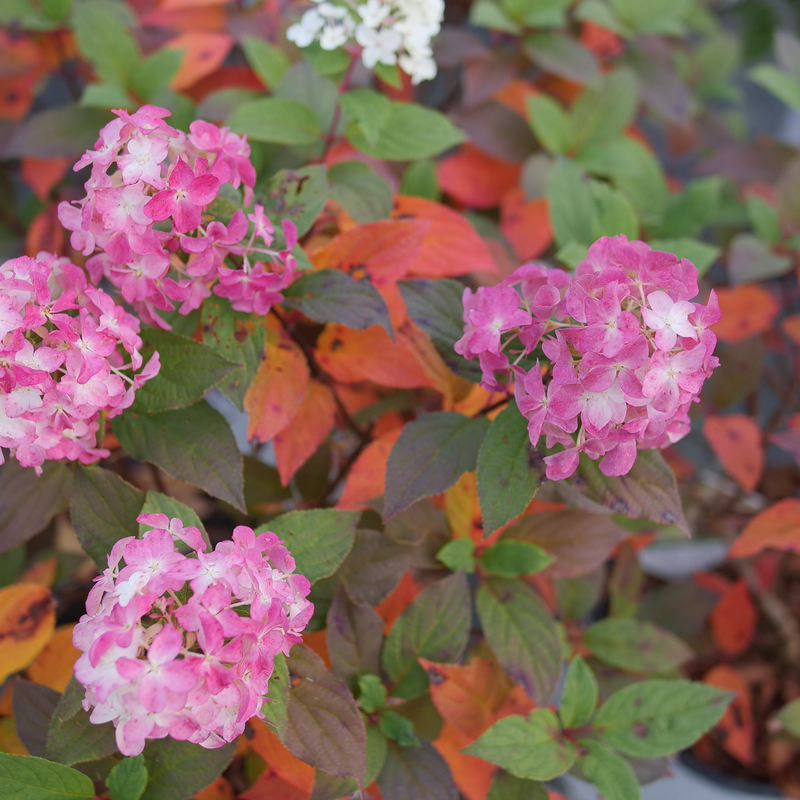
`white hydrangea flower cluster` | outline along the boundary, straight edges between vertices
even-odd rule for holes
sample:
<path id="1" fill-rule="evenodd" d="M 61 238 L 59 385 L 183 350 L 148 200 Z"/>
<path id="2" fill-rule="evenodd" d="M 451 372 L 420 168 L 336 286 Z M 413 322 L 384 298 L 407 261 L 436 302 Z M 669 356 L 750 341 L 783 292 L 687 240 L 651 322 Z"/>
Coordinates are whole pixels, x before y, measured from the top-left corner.
<path id="1" fill-rule="evenodd" d="M 397 65 L 410 76 L 414 85 L 435 77 L 437 70 L 430 41 L 440 30 L 444 12 L 444 0 L 369 0 L 362 4 L 337 5 L 327 0 L 314 0 L 316 6 L 306 11 L 299 22 L 289 27 L 286 37 L 302 49 L 317 40 L 323 49 L 332 50 L 343 46 L 353 38 L 361 48 L 361 58 L 367 69 L 374 69 L 379 63 L 391 66 Z"/>

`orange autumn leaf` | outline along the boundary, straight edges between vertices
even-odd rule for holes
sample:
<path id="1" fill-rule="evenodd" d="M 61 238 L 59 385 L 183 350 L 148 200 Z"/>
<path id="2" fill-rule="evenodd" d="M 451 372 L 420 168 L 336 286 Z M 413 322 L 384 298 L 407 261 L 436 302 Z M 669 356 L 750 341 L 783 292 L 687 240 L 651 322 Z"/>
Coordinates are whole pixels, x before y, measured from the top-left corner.
<path id="1" fill-rule="evenodd" d="M 724 469 L 745 491 L 750 492 L 755 490 L 761 478 L 765 463 L 765 457 L 760 428 L 751 417 L 741 414 L 732 414 L 724 416 L 709 415 L 704 425 L 704 434 Z"/>
<path id="2" fill-rule="evenodd" d="M 731 666 L 723 664 L 715 667 L 704 676 L 703 681 L 713 686 L 736 693 L 736 696 L 726 710 L 722 718 L 709 735 L 719 741 L 724 750 L 743 764 L 747 765 L 753 762 L 755 729 L 752 710 L 752 702 L 749 687 L 739 672 Z"/>
<path id="3" fill-rule="evenodd" d="M 281 778 L 276 771 L 267 770 L 260 775 L 255 784 L 238 796 L 242 800 L 308 800 L 311 790 L 304 790 Z"/>
<path id="4" fill-rule="evenodd" d="M 264 357 L 244 398 L 244 406 L 249 415 L 248 438 L 256 438 L 262 442 L 266 442 L 282 431 L 299 410 L 306 394 L 309 378 L 309 368 L 304 355 L 298 345 L 280 332 L 267 329 Z"/>
<path id="5" fill-rule="evenodd" d="M 492 781 L 496 767 L 483 759 L 463 753 L 462 749 L 472 743 L 472 738 L 458 729 L 445 722 L 438 737 L 433 744 L 448 764 L 454 781 L 462 795 L 469 800 L 486 800 Z"/>
<path id="6" fill-rule="evenodd" d="M 337 236 L 327 245 L 313 254 L 312 260 L 316 269 L 333 268 L 350 273 L 356 278 L 366 273 L 377 287 L 404 278 L 418 257 L 431 225 L 425 220 L 404 219 L 400 220 L 382 220 L 362 225 Z"/>
<path id="7" fill-rule="evenodd" d="M 318 340 L 315 357 L 320 366 L 337 381 L 344 383 L 370 381 L 390 388 L 418 388 L 430 386 L 432 382 L 416 357 L 414 348 L 402 332 L 398 332 L 393 342 L 384 328 L 374 325 L 364 330 L 356 330 L 337 324 L 328 324 Z"/>
<path id="8" fill-rule="evenodd" d="M 553 241 L 553 234 L 550 222 L 547 199 L 543 197 L 527 201 L 522 188 L 513 188 L 503 199 L 501 207 L 500 226 L 502 232 L 511 244 L 518 258 L 522 261 L 536 258 L 546 251 Z"/>
<path id="9" fill-rule="evenodd" d="M 800 344 L 800 315 L 793 315 L 782 320 L 781 326 L 786 335 L 796 344 Z"/>
<path id="10" fill-rule="evenodd" d="M 140 24 L 143 26 L 189 32 L 196 31 L 214 31 L 223 30 L 226 26 L 226 17 L 223 8 L 217 5 L 175 9 L 155 8 L 140 16 Z"/>
<path id="11" fill-rule="evenodd" d="M 745 284 L 730 288 L 716 289 L 722 316 L 711 328 L 720 340 L 729 343 L 735 343 L 756 334 L 762 333 L 770 329 L 779 310 L 778 302 L 768 290 L 758 285 Z"/>
<path id="12" fill-rule="evenodd" d="M 36 584 L 20 583 L 0 589 L 0 684 L 10 675 L 28 666 L 42 650 L 50 639 L 55 628 L 55 612 L 51 591 L 47 588 Z"/>
<path id="13" fill-rule="evenodd" d="M 315 773 L 314 768 L 295 757 L 280 741 L 264 722 L 253 717 L 248 723 L 255 734 L 250 742 L 253 749 L 282 780 L 302 791 L 309 793 L 313 787 Z"/>
<path id="14" fill-rule="evenodd" d="M 335 506 L 340 509 L 364 509 L 368 500 L 384 495 L 386 465 L 389 455 L 403 428 L 397 428 L 373 440 L 361 453 L 351 467 L 341 496 Z"/>
<path id="15" fill-rule="evenodd" d="M 388 635 L 389 631 L 397 619 L 422 590 L 422 586 L 416 581 L 410 571 L 406 571 L 396 587 L 375 609 L 376 613 L 384 620 L 384 632 Z"/>
<path id="16" fill-rule="evenodd" d="M 22 177 L 38 198 L 43 203 L 47 201 L 50 191 L 62 178 L 71 162 L 71 159 L 65 157 L 55 158 L 44 158 L 24 157 L 21 163 L 21 173 Z"/>
<path id="17" fill-rule="evenodd" d="M 291 426 L 276 434 L 273 441 L 277 466 L 282 485 L 286 486 L 297 471 L 314 453 L 326 438 L 334 426 L 336 413 L 336 405 L 333 393 L 329 387 L 316 381 L 311 381 L 308 385 L 305 396 L 296 413 L 291 420 Z"/>
<path id="18" fill-rule="evenodd" d="M 58 559 L 55 555 L 36 562 L 26 569 L 19 578 L 19 582 L 28 583 L 32 583 L 51 588 L 55 582 L 58 568 Z"/>
<path id="19" fill-rule="evenodd" d="M 326 667 L 330 669 L 331 665 L 330 655 L 328 650 L 327 641 L 327 633 L 325 629 L 310 633 L 306 632 L 303 636 L 303 644 L 315 652 L 323 661 Z"/>
<path id="20" fill-rule="evenodd" d="M 170 87 L 177 91 L 186 89 L 201 79 L 209 75 L 219 68 L 227 56 L 234 43 L 234 38 L 226 33 L 211 31 L 190 31 L 182 34 L 166 43 L 165 48 L 183 51 L 180 67 L 170 82 Z"/>
<path id="21" fill-rule="evenodd" d="M 753 518 L 733 544 L 729 552 L 730 557 L 744 557 L 756 554 L 766 548 L 796 552 L 800 552 L 800 501 L 792 498 L 787 498 L 779 501 Z"/>
<path id="22" fill-rule="evenodd" d="M 745 581 L 741 579 L 731 584 L 725 591 L 711 613 L 709 619 L 713 641 L 719 650 L 726 655 L 731 656 L 741 653 L 749 647 L 755 634 L 758 614 Z"/>
<path id="23" fill-rule="evenodd" d="M 485 243 L 466 218 L 454 210 L 434 201 L 414 196 L 397 195 L 392 214 L 393 218 L 411 218 L 430 221 L 430 227 L 425 237 L 420 251 L 409 272 L 411 276 L 432 278 L 464 275 L 473 272 L 497 272 L 496 264 Z"/>
<path id="24" fill-rule="evenodd" d="M 234 794 L 232 786 L 226 778 L 222 776 L 218 776 L 210 785 L 194 795 L 195 800 L 233 800 Z"/>
<path id="25" fill-rule="evenodd" d="M 81 652 L 72 644 L 72 635 L 75 624 L 57 627 L 52 637 L 27 670 L 27 676 L 31 681 L 51 688 L 63 693 L 73 673 L 73 667 Z"/>
<path id="26" fill-rule="evenodd" d="M 11 716 L 0 719 L 0 752 L 9 754 L 26 756 L 30 754 L 28 750 L 17 734 L 15 719 Z"/>
<path id="27" fill-rule="evenodd" d="M 493 722 L 493 717 L 506 701 L 512 686 L 511 681 L 496 662 L 476 657 L 466 666 L 435 663 L 422 658 L 418 659 L 430 680 L 431 697 L 435 707 L 445 722 L 461 731 L 472 741 L 482 734 Z"/>
<path id="28" fill-rule="evenodd" d="M 57 205 L 50 205 L 35 216 L 28 226 L 25 239 L 25 254 L 31 256 L 43 251 L 58 253 L 62 252 L 65 241 L 64 229 L 57 217 Z"/>
<path id="29" fill-rule="evenodd" d="M 525 717 L 537 707 L 534 702 L 520 685 L 514 685 L 508 695 L 504 705 L 493 715 L 492 724 L 508 716 L 516 715 Z"/>
<path id="30" fill-rule="evenodd" d="M 515 112 L 527 121 L 529 113 L 527 103 L 529 97 L 540 95 L 541 91 L 532 84 L 521 79 L 516 79 L 509 82 L 492 97 L 495 101 Z"/>
<path id="31" fill-rule="evenodd" d="M 454 485 L 444 492 L 444 507 L 446 518 L 455 538 L 469 538 L 476 542 L 480 542 L 483 537 L 482 517 L 478 498 L 476 476 L 475 470 L 461 475 Z"/>
<path id="32" fill-rule="evenodd" d="M 506 193 L 517 184 L 522 166 L 498 159 L 469 144 L 465 144 L 457 153 L 441 161 L 437 166 L 437 180 L 442 190 L 460 203 L 471 208 L 491 208 L 498 205 Z"/>

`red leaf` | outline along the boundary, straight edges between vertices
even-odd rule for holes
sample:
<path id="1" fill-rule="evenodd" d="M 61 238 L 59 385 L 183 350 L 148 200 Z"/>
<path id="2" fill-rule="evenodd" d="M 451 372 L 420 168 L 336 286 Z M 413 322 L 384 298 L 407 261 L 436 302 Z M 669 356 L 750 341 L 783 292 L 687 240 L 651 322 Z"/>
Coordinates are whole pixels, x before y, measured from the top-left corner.
<path id="1" fill-rule="evenodd" d="M 421 591 L 423 587 L 416 582 L 411 572 L 406 571 L 397 586 L 375 609 L 376 613 L 384 620 L 384 630 L 387 635 L 396 620 Z"/>
<path id="2" fill-rule="evenodd" d="M 372 441 L 357 458 L 350 470 L 341 496 L 335 507 L 342 509 L 365 509 L 367 501 L 375 497 L 382 496 L 385 490 L 385 474 L 388 457 L 401 432 L 402 428 L 397 428 Z"/>
<path id="3" fill-rule="evenodd" d="M 755 731 L 752 710 L 752 703 L 749 688 L 741 674 L 731 666 L 719 665 L 707 673 L 703 679 L 705 683 L 737 693 L 736 697 L 726 710 L 722 718 L 709 735 L 718 740 L 723 748 L 732 756 L 745 765 L 752 763 Z"/>
<path id="4" fill-rule="evenodd" d="M 211 31 L 192 31 L 183 34 L 167 42 L 165 47 L 184 51 L 180 66 L 178 70 L 170 82 L 170 87 L 175 90 L 184 90 L 191 86 L 201 79 L 213 73 L 220 67 L 227 56 L 234 42 L 233 38 L 226 33 Z"/>
<path id="5" fill-rule="evenodd" d="M 470 208 L 490 208 L 499 205 L 505 193 L 517 185 L 521 169 L 520 164 L 512 164 L 485 153 L 473 145 L 465 144 L 459 152 L 441 161 L 437 167 L 437 178 L 441 189 L 460 203 Z"/>
<path id="6" fill-rule="evenodd" d="M 712 329 L 719 339 L 728 343 L 735 343 L 756 334 L 770 330 L 779 310 L 778 302 L 769 291 L 758 285 L 745 284 L 730 288 L 721 288 L 716 290 L 722 315 L 720 321 L 713 325 Z"/>
<path id="7" fill-rule="evenodd" d="M 244 398 L 244 404 L 249 416 L 248 437 L 264 442 L 270 440 L 285 427 L 298 411 L 304 399 L 309 381 L 309 367 L 299 346 L 281 333 L 268 329 L 266 335 L 265 356 L 257 371 L 256 375 Z"/>
<path id="8" fill-rule="evenodd" d="M 47 201 L 51 190 L 63 177 L 71 161 L 71 158 L 40 158 L 26 157 L 22 159 L 21 174 L 25 181 L 43 203 Z"/>
<path id="9" fill-rule="evenodd" d="M 461 750 L 471 744 L 472 738 L 453 726 L 445 723 L 442 728 L 438 738 L 433 744 L 445 760 L 450 768 L 455 783 L 462 795 L 469 800 L 486 800 L 492 781 L 496 767 L 483 759 L 463 753 Z"/>
<path id="10" fill-rule="evenodd" d="M 291 424 L 280 433 L 276 434 L 273 441 L 277 466 L 282 484 L 286 486 L 297 471 L 314 453 L 326 438 L 334 426 L 336 413 L 336 405 L 333 393 L 329 387 L 316 381 L 311 381 L 308 385 L 305 396 L 295 415 L 290 420 Z"/>
<path id="11" fill-rule="evenodd" d="M 745 557 L 757 553 L 766 548 L 795 552 L 800 552 L 800 500 L 787 498 L 778 502 L 752 519 L 734 543 L 729 552 L 729 557 Z"/>
<path id="12" fill-rule="evenodd" d="M 720 651 L 729 656 L 737 655 L 748 648 L 754 637 L 758 614 L 744 579 L 735 582 L 728 587 L 711 613 L 709 618 L 713 640 Z"/>
<path id="13" fill-rule="evenodd" d="M 359 226 L 337 236 L 313 256 L 313 262 L 316 268 L 335 268 L 352 274 L 357 278 L 365 271 L 377 286 L 404 278 L 409 272 L 419 255 L 424 241 L 432 225 L 425 220 L 382 220 Z"/>
<path id="14" fill-rule="evenodd" d="M 752 418 L 741 414 L 732 414 L 722 417 L 713 415 L 708 417 L 704 426 L 704 434 L 726 472 L 737 481 L 745 491 L 750 492 L 755 490 L 763 473 L 765 458 L 760 429 Z"/>
<path id="15" fill-rule="evenodd" d="M 430 221 L 430 227 L 424 239 L 421 249 L 409 271 L 409 275 L 420 277 L 450 277 L 479 271 L 496 273 L 497 267 L 485 243 L 472 226 L 461 214 L 436 202 L 418 197 L 398 195 L 395 199 L 395 205 L 392 215 L 396 218 L 411 218 Z"/>
<path id="16" fill-rule="evenodd" d="M 300 760 L 287 749 L 265 723 L 256 718 L 249 720 L 248 724 L 254 733 L 253 737 L 250 741 L 251 746 L 281 780 L 302 791 L 308 793 L 312 790 L 315 776 L 314 768 Z M 253 795 L 253 800 L 261 797 L 268 798 L 267 794 Z"/>
<path id="17" fill-rule="evenodd" d="M 500 226 L 503 233 L 512 245 L 519 259 L 524 261 L 538 257 L 549 247 L 554 239 L 549 217 L 547 198 L 538 198 L 527 202 L 522 188 L 515 188 L 506 195 L 502 202 Z"/>

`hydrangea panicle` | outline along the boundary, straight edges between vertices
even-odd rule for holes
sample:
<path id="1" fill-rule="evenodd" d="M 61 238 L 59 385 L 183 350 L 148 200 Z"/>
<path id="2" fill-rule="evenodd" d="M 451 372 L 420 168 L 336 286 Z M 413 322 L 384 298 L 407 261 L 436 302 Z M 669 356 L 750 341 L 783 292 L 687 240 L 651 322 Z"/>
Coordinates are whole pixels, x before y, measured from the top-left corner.
<path id="1" fill-rule="evenodd" d="M 102 290 L 87 286 L 83 270 L 49 253 L 39 253 L 35 258 L 24 256 L 0 264 L 0 448 L 8 448 L 23 467 L 34 467 L 39 474 L 45 461 L 67 459 L 89 464 L 109 454 L 97 442 L 101 414 L 108 418 L 114 417 L 132 404 L 136 390 L 159 372 L 158 354 L 154 354 L 145 366 L 140 351 L 139 320 L 119 306 Z"/>
<path id="2" fill-rule="evenodd" d="M 229 297 L 229 283 L 246 283 L 249 290 L 238 299 L 237 310 L 264 313 L 282 298 L 280 292 L 290 284 L 297 264 L 287 251 L 272 250 L 273 228 L 261 205 L 256 204 L 252 215 L 238 209 L 228 224 L 209 218 L 207 210 L 225 184 L 243 189 L 244 207 L 251 205 L 256 176 L 246 138 L 202 120 L 192 121 L 188 135 L 167 125 L 168 110 L 146 105 L 133 114 L 117 109 L 117 118 L 103 128 L 93 151 L 88 151 L 75 165 L 76 171 L 91 165 L 91 175 L 84 185 L 87 196 L 77 203 L 61 202 L 58 212 L 61 224 L 71 232 L 71 245 L 88 257 L 87 269 L 93 284 L 107 278 L 146 323 L 169 327 L 159 312 L 177 310 L 184 315 L 196 309 L 212 292 Z M 236 258 L 236 266 L 226 262 L 229 256 Z M 4 311 L 0 305 L 0 331 Z"/>
<path id="3" fill-rule="evenodd" d="M 328 0 L 314 0 L 316 6 L 305 11 L 300 21 L 287 29 L 287 38 L 303 49 L 317 40 L 323 50 L 331 50 L 348 45 L 356 55 L 360 54 L 364 66 L 371 70 L 379 64 L 390 66 L 398 65 L 411 78 L 414 85 L 435 77 L 438 72 L 430 41 L 439 33 L 444 15 L 444 0 L 368 0 L 364 3 L 337 4 Z"/>
<path id="4" fill-rule="evenodd" d="M 720 319 L 719 305 L 713 290 L 706 306 L 690 301 L 698 294 L 697 270 L 691 262 L 651 248 L 644 243 L 621 236 L 597 240 L 573 275 L 538 264 L 524 265 L 496 286 L 463 291 L 464 334 L 454 349 L 467 358 L 477 357 L 484 374 L 482 386 L 495 392 L 514 377 L 516 403 L 528 422 L 530 441 L 537 446 L 542 435 L 551 452 L 544 458 L 548 479 L 565 479 L 574 473 L 581 453 L 600 461 L 599 470 L 609 476 L 625 475 L 632 468 L 638 449 L 662 448 L 681 439 L 689 430 L 688 409 L 719 362 L 713 354 L 717 339 L 709 327 Z M 519 363 L 538 349 L 549 362 L 543 371 L 539 361 L 526 371 Z"/>
<path id="5" fill-rule="evenodd" d="M 233 538 L 209 550 L 199 530 L 162 514 L 141 514 L 137 521 L 151 528 L 141 539 L 128 537 L 117 542 L 109 556 L 107 569 L 97 579 L 87 601 L 87 612 L 74 629 L 73 642 L 82 653 L 75 665 L 75 677 L 87 689 L 83 704 L 93 723 L 114 722 L 119 751 L 127 757 L 141 753 L 147 740 L 169 736 L 215 749 L 243 734 L 247 720 L 262 713 L 276 654 L 288 655 L 312 616 L 313 606 L 308 600 L 310 581 L 294 572 L 295 560 L 273 532 L 259 533 L 241 525 L 233 530 Z"/>

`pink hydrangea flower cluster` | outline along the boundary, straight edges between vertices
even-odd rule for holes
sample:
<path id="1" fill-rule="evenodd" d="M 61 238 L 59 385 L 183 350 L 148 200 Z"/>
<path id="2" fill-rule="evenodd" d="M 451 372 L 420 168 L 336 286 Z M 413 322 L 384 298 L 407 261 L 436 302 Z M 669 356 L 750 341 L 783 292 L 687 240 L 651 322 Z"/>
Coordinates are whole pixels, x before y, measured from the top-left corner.
<path id="1" fill-rule="evenodd" d="M 246 138 L 204 121 L 193 121 L 188 136 L 167 124 L 168 110 L 147 105 L 132 114 L 123 110 L 102 129 L 94 151 L 87 151 L 74 167 L 76 171 L 91 165 L 91 175 L 85 184 L 86 196 L 77 203 L 61 202 L 58 210 L 59 220 L 71 234 L 71 245 L 88 257 L 87 268 L 93 284 L 107 278 L 146 323 L 170 328 L 159 312 L 177 309 L 184 315 L 197 308 L 212 292 L 229 299 L 236 310 L 264 314 L 281 298 L 280 291 L 290 283 L 297 262 L 290 254 L 298 239 L 295 225 L 286 219 L 282 224 L 286 248 L 281 251 L 270 250 L 274 237 L 273 225 L 259 204 L 248 216 L 239 208 L 227 225 L 203 213 L 217 197 L 223 184 L 244 188 L 244 207 L 251 205 L 256 176 Z M 223 265 L 228 255 L 239 257 L 237 268 Z"/>
<path id="2" fill-rule="evenodd" d="M 138 320 L 113 301 L 107 293 L 87 284 L 84 270 L 49 253 L 40 253 L 35 258 L 24 256 L 0 264 L 0 447 L 9 449 L 23 467 L 34 467 L 39 474 L 45 460 L 69 459 L 88 464 L 110 454 L 97 443 L 100 416 L 113 417 L 132 404 L 136 390 L 160 371 L 157 353 L 143 366 Z M 5 460 L 0 449 L 0 465 Z"/>
<path id="3" fill-rule="evenodd" d="M 698 293 L 698 271 L 690 261 L 650 248 L 647 244 L 620 236 L 597 240 L 573 275 L 538 264 L 525 264 L 494 288 L 465 289 L 463 296 L 465 332 L 454 348 L 466 358 L 478 357 L 484 375 L 482 385 L 493 392 L 505 387 L 513 378 L 517 405 L 528 421 L 529 440 L 536 446 L 543 434 L 550 454 L 545 457 L 547 478 L 564 479 L 575 473 L 581 452 L 600 461 L 600 471 L 611 477 L 629 473 L 639 449 L 666 447 L 689 432 L 688 409 L 719 360 L 714 356 L 716 337 L 709 327 L 721 318 L 718 301 L 712 289 L 707 305 L 690 302 Z M 518 362 L 540 356 L 546 360 L 544 370 L 538 359 L 527 372 Z"/>
<path id="4" fill-rule="evenodd" d="M 170 737 L 214 748 L 236 739 L 252 716 L 261 717 L 277 653 L 288 654 L 313 614 L 313 605 L 307 599 L 311 584 L 305 576 L 294 574 L 295 560 L 274 532 L 255 533 L 250 527 L 235 527 L 231 541 L 222 541 L 210 552 L 199 530 L 162 514 L 142 514 L 137 521 L 153 528 L 141 538 L 126 537 L 115 544 L 108 558 L 108 568 L 99 576 L 87 599 L 87 613 L 74 628 L 73 643 L 82 653 L 75 665 L 75 677 L 87 689 L 83 704 L 95 724 L 113 721 L 119 751 L 128 757 L 141 753 L 147 739 Z"/>

